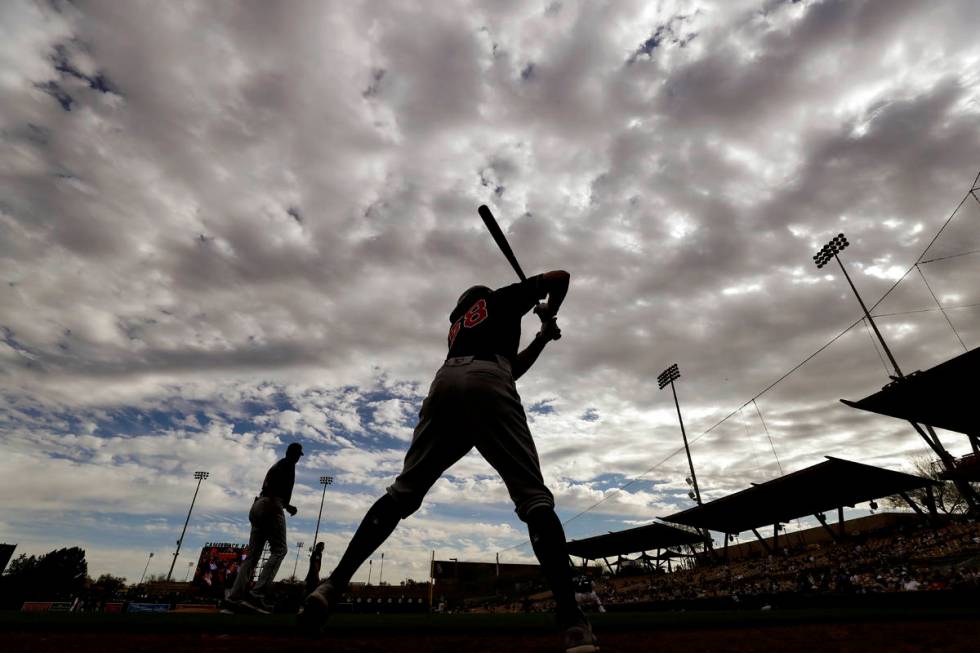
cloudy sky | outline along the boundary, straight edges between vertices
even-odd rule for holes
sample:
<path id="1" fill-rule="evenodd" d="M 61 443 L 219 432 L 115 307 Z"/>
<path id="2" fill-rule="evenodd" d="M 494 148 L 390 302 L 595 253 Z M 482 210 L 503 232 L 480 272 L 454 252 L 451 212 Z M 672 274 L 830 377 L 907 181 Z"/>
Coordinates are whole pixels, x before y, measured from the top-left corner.
<path id="1" fill-rule="evenodd" d="M 0 538 L 31 554 L 73 544 L 86 548 L 93 575 L 109 571 L 136 580 L 152 550 L 150 573 L 165 573 L 194 489 L 193 471 L 208 470 L 175 574 L 181 580 L 203 542 L 247 539 L 247 510 L 266 470 L 292 440 L 304 443 L 289 531 L 291 550 L 280 576 L 292 573 L 296 540 L 312 541 L 320 498 L 318 476 L 335 475 L 324 504 L 325 568 L 333 565 L 361 515 L 398 471 L 424 391 L 444 355 L 449 310 L 463 287 L 512 283 L 514 275 L 476 216 L 479 203 L 492 205 L 527 272 L 567 268 L 573 281 L 559 321 L 565 334 L 519 384 L 551 488 L 571 539 L 626 528 L 688 507 L 685 460 L 672 399 L 655 378 L 670 363 L 680 364 L 679 396 L 703 493 L 708 500 L 818 462 L 827 454 L 901 470 L 927 449 L 908 424 L 845 408 L 837 399 L 863 397 L 888 381 L 881 355 L 861 323 L 752 404 L 752 398 L 861 317 L 840 270 L 814 268 L 811 255 L 839 231 L 851 240 L 844 259 L 864 297 L 874 304 L 919 258 L 923 260 L 877 308 L 883 330 L 905 371 L 925 368 L 980 344 L 978 272 L 980 251 L 980 202 L 969 193 L 980 166 L 980 4 L 973 2 L 496 1 L 476 2 L 21 2 L 0 3 Z M 403 523 L 386 546 L 385 580 L 426 577 L 429 556 L 522 562 L 531 552 L 502 485 L 485 462 L 471 454 L 439 481 L 422 510 Z M 969 449 L 965 437 L 947 432 L 943 441 L 956 454 Z M 955 333 L 936 307 L 922 276 L 948 311 Z"/>

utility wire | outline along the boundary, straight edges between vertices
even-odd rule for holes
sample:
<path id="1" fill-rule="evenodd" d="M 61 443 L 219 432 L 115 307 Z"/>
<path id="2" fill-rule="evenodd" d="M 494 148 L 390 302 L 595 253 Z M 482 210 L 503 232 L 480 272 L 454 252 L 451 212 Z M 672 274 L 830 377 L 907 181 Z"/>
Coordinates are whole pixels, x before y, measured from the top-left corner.
<path id="1" fill-rule="evenodd" d="M 938 239 L 945 229 L 964 203 L 965 203 L 968 197 L 973 196 L 976 201 L 980 202 L 974 195 L 975 188 L 968 193 L 967 193 L 949 216 L 942 226 L 920 255 L 916 260 L 916 263 L 920 262 L 927 252 Z M 878 303 L 883 300 L 888 293 L 885 294 Z M 906 275 L 911 271 L 911 267 L 906 273 Z M 978 173 L 978 178 L 980 178 L 980 173 Z"/>
<path id="2" fill-rule="evenodd" d="M 722 418 L 700 434 L 689 440 L 689 445 L 693 444 L 710 433 L 716 428 L 774 387 L 818 355 L 843 336 L 855 326 L 860 323 L 863 318 L 859 318 L 825 344 L 764 389 Z M 648 474 L 658 468 L 673 457 L 684 451 L 685 447 L 681 446 L 633 479 L 593 504 L 563 522 L 566 525 L 584 515 L 644 478 Z M 523 543 L 515 546 L 526 546 Z"/>

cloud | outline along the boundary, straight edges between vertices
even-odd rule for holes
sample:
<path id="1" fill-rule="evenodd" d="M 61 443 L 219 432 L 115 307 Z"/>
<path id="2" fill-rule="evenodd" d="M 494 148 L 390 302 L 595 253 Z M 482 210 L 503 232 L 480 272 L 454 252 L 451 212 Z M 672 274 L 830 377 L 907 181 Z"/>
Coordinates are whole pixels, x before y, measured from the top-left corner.
<path id="1" fill-rule="evenodd" d="M 512 283 L 512 273 L 476 218 L 475 206 L 491 203 L 527 272 L 567 268 L 573 281 L 560 318 L 564 335 L 519 382 L 547 479 L 565 519 L 603 501 L 569 526 L 573 537 L 611 530 L 685 505 L 687 465 L 672 400 L 654 382 L 666 365 L 679 363 L 678 397 L 703 493 L 712 498 L 833 455 L 899 468 L 924 445 L 906 425 L 843 407 L 837 399 L 861 397 L 887 383 L 887 365 L 861 322 L 756 401 L 745 403 L 861 317 L 840 270 L 811 268 L 811 255 L 841 231 L 852 243 L 841 259 L 869 304 L 902 280 L 876 310 L 880 326 L 906 371 L 928 367 L 978 344 L 976 272 L 980 202 L 965 194 L 979 167 L 977 4 L 969 2 L 631 2 L 419 6 L 394 2 L 381 14 L 370 5 L 5 3 L 0 11 L 8 36 L 0 44 L 0 421 L 5 520 L 27 548 L 79 541 L 137 578 L 143 556 L 183 522 L 195 469 L 212 471 L 197 501 L 207 520 L 191 524 L 195 546 L 209 535 L 245 537 L 247 504 L 286 442 L 301 440 L 307 453 L 298 475 L 296 533 L 314 530 L 323 473 L 338 478 L 326 494 L 324 536 L 335 556 L 356 520 L 398 472 L 422 397 L 445 352 L 448 312 L 462 287 Z M 423 577 L 431 548 L 491 559 L 498 548 L 522 547 L 523 529 L 491 468 L 474 454 L 462 459 L 392 542 L 412 552 L 390 572 Z M 954 454 L 968 450 L 965 438 L 943 434 Z M 927 247 L 926 263 L 902 277 Z M 943 300 L 956 334 L 935 307 Z M 73 513 L 90 520 L 70 528 Z"/>

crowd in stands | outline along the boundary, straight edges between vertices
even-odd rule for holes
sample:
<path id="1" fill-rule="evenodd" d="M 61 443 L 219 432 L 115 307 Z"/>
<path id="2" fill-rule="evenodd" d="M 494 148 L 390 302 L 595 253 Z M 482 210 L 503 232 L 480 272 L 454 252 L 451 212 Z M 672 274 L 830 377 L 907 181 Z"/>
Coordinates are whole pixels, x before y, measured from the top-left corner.
<path id="1" fill-rule="evenodd" d="M 784 548 L 761 557 L 725 562 L 719 552 L 715 559 L 706 558 L 690 568 L 667 573 L 656 572 L 640 577 L 607 577 L 597 582 L 596 590 L 605 604 L 615 604 L 728 597 L 736 601 L 748 596 L 788 593 L 815 594 L 848 594 L 969 589 L 980 589 L 980 525 L 973 519 L 961 518 L 937 527 L 925 525 L 903 526 L 891 531 L 829 543 Z"/>

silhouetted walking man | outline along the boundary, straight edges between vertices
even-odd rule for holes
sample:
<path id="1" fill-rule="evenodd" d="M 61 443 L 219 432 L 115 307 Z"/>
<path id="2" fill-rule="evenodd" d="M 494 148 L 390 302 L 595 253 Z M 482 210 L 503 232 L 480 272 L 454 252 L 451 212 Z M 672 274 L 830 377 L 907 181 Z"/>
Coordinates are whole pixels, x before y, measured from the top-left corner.
<path id="1" fill-rule="evenodd" d="M 295 477 L 295 466 L 303 452 L 301 444 L 292 442 L 287 448 L 285 456 L 268 470 L 259 496 L 255 498 L 249 513 L 251 528 L 247 557 L 240 567 L 233 586 L 225 602 L 228 609 L 233 610 L 241 606 L 263 613 L 271 613 L 272 607 L 266 600 L 266 594 L 287 552 L 285 511 L 294 516 L 298 510 L 290 503 Z M 246 589 L 267 541 L 269 543 L 270 554 L 257 581 L 251 590 Z"/>

